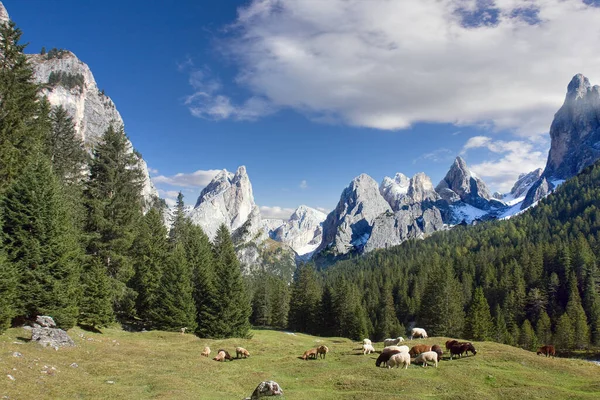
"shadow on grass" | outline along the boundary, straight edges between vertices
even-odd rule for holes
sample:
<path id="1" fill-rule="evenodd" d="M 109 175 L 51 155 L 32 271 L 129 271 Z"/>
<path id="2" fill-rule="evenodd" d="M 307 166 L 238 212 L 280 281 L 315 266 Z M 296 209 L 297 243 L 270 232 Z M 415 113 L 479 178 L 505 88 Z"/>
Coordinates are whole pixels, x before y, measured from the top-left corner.
<path id="1" fill-rule="evenodd" d="M 23 342 L 27 342 L 26 343 L 31 341 L 32 340 L 31 338 L 27 338 L 19 336 L 17 336 L 16 339 Z"/>
<path id="2" fill-rule="evenodd" d="M 85 325 L 79 325 L 80 328 L 85 331 L 95 333 L 102 334 L 102 331 L 99 329 L 93 326 Z"/>

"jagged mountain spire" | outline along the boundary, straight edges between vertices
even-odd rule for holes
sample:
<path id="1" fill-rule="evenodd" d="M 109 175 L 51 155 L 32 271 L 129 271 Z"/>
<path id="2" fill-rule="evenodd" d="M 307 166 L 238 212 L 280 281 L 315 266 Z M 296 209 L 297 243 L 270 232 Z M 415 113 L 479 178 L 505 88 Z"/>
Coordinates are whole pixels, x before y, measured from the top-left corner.
<path id="1" fill-rule="evenodd" d="M 489 202 L 492 198 L 489 190 L 486 184 L 470 170 L 465 161 L 458 155 L 445 177 L 437 186 L 436 190 L 442 198 L 450 202 L 455 202 L 459 199 L 468 204 L 481 209 L 487 209 L 490 207 Z"/>
<path id="2" fill-rule="evenodd" d="M 10 18 L 6 9 L 0 0 L 0 24 L 9 22 L 10 20 Z"/>

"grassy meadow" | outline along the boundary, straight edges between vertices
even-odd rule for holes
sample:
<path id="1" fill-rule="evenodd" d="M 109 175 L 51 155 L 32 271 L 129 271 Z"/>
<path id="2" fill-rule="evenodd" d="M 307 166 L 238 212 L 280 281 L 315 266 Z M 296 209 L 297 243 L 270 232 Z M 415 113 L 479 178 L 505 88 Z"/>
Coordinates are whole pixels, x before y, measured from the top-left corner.
<path id="1" fill-rule="evenodd" d="M 13 328 L 0 337 L 0 398 L 23 399 L 240 399 L 250 394 L 262 380 L 274 380 L 280 384 L 287 399 L 527 399 L 600 399 L 600 366 L 586 361 L 556 358 L 550 359 L 514 347 L 488 342 L 475 343 L 478 355 L 450 361 L 445 354 L 438 368 L 411 365 L 408 370 L 376 368 L 375 363 L 378 354 L 362 355 L 359 343 L 341 338 L 325 338 L 267 330 L 254 330 L 252 339 L 205 340 L 192 335 L 157 331 L 131 333 L 116 329 L 105 329 L 101 335 L 74 328 L 68 332 L 78 346 L 55 351 L 27 341 L 31 334 L 22 328 Z M 234 356 L 236 345 L 249 350 L 252 357 L 223 363 L 212 361 L 217 349 L 223 346 Z M 326 360 L 299 360 L 304 351 L 322 343 L 331 348 Z M 411 342 L 443 345 L 447 338 L 431 338 Z M 211 358 L 200 357 L 200 353 L 207 344 L 212 350 Z M 382 343 L 373 343 L 377 351 L 382 349 Z M 22 353 L 22 357 L 13 357 L 14 352 Z"/>

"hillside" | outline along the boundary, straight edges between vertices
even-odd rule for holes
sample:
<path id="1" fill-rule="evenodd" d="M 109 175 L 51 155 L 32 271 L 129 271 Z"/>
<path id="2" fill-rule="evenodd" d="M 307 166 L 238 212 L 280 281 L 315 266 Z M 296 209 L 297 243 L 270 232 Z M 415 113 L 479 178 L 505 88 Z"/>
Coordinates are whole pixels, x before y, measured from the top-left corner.
<path id="1" fill-rule="evenodd" d="M 194 336 L 156 331 L 137 333 L 129 333 L 115 329 L 106 329 L 103 334 L 94 334 L 75 328 L 69 332 L 77 344 L 76 348 L 53 351 L 25 341 L 29 334 L 21 329 L 12 329 L 0 338 L 0 369 L 3 375 L 0 395 L 13 399 L 31 398 L 44 399 L 86 398 L 103 399 L 168 399 L 173 398 L 240 399 L 249 395 L 260 381 L 272 379 L 280 384 L 287 399 L 359 399 L 402 398 L 407 399 L 430 398 L 488 398 L 556 398 L 591 399 L 600 397 L 600 384 L 597 379 L 600 367 L 590 362 L 559 358 L 548 359 L 520 349 L 489 342 L 475 343 L 478 355 L 453 361 L 443 360 L 437 369 L 411 365 L 408 370 L 375 368 L 376 355 L 361 355 L 358 343 L 338 338 L 320 338 L 301 334 L 293 335 L 277 331 L 254 331 L 253 339 L 243 340 L 232 339 L 219 341 L 200 339 Z M 221 346 L 232 351 L 238 344 L 250 350 L 251 358 L 220 363 L 199 356 L 205 344 L 214 351 Z M 304 350 L 322 343 L 330 347 L 330 352 L 325 360 L 304 361 L 297 358 Z M 431 338 L 412 342 L 443 343 L 447 338 Z M 22 357 L 12 357 L 14 351 L 22 353 Z M 6 374 L 12 375 L 16 380 L 10 381 Z M 382 344 L 376 343 L 375 348 L 381 350 Z M 71 367 L 71 363 L 78 363 L 78 368 Z"/>

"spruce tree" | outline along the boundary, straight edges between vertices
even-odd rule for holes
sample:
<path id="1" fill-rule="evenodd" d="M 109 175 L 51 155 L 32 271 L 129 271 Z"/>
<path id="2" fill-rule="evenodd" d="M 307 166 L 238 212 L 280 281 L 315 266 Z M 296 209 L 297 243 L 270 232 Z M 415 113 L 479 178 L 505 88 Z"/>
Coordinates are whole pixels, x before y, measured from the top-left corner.
<path id="1" fill-rule="evenodd" d="M 536 336 L 538 340 L 541 345 L 547 345 L 552 343 L 551 321 L 547 313 L 545 311 L 541 313 L 536 326 Z"/>
<path id="2" fill-rule="evenodd" d="M 252 313 L 251 320 L 254 326 L 268 326 L 271 322 L 271 298 L 269 288 L 268 276 L 264 272 L 257 275 L 255 280 L 256 284 L 252 301 Z"/>
<path id="3" fill-rule="evenodd" d="M 288 316 L 290 305 L 290 296 L 287 282 L 280 278 L 274 279 L 273 289 L 271 293 L 271 303 L 272 307 L 271 322 L 272 326 L 281 329 L 288 327 Z"/>
<path id="4" fill-rule="evenodd" d="M 39 86 L 34 83 L 32 70 L 24 53 L 25 46 L 19 43 L 22 34 L 12 21 L 7 24 L 0 25 L 0 85 L 0 194 L 8 187 L 16 177 L 20 176 L 24 168 L 26 168 L 33 154 L 41 148 L 41 133 L 36 125 L 39 110 L 38 101 L 38 94 Z"/>
<path id="5" fill-rule="evenodd" d="M 494 335 L 493 340 L 499 343 L 510 344 L 510 335 L 503 312 L 500 306 L 497 304 L 495 309 L 494 328 Z"/>
<path id="6" fill-rule="evenodd" d="M 3 295 L 0 295 L 0 335 L 10 326 L 10 323 L 16 312 L 15 304 L 17 292 L 17 275 L 13 264 L 7 262 L 4 252 L 3 245 L 0 240 L 0 293 Z"/>
<path id="7" fill-rule="evenodd" d="M 577 285 L 577 279 L 575 273 L 571 271 L 569 282 L 570 291 L 569 292 L 569 301 L 567 304 L 566 311 L 573 325 L 574 335 L 574 340 L 573 344 L 576 348 L 581 349 L 587 347 L 589 343 L 590 331 L 586 315 L 581 303 L 581 299 L 579 293 Z"/>
<path id="8" fill-rule="evenodd" d="M 106 269 L 99 258 L 89 256 L 82 272 L 81 282 L 82 286 L 82 297 L 79 306 L 80 311 L 79 320 L 79 325 L 95 328 L 105 327 L 109 324 L 114 321 L 113 300 L 113 293 L 111 287 L 111 282 L 106 272 Z"/>
<path id="9" fill-rule="evenodd" d="M 248 337 L 250 333 L 250 326 L 249 319 L 251 312 L 251 306 L 242 277 L 240 267 L 230 234 L 226 226 L 222 223 L 217 232 L 213 246 L 215 266 L 216 311 L 216 318 L 213 322 L 212 332 L 211 336 L 219 338 L 236 337 Z"/>
<path id="10" fill-rule="evenodd" d="M 529 320 L 527 318 L 523 323 L 520 332 L 519 341 L 519 345 L 524 349 L 533 351 L 537 345 L 537 339 L 535 333 Z"/>
<path id="11" fill-rule="evenodd" d="M 37 315 L 51 315 L 59 327 L 70 328 L 77 322 L 80 271 L 79 267 L 80 251 L 60 184 L 52 172 L 50 164 L 44 156 L 38 156 L 7 189 L 2 204 L 4 221 L 2 238 L 9 262 L 15 265 L 19 278 L 19 297 L 17 303 L 18 315 L 33 319 Z"/>
<path id="12" fill-rule="evenodd" d="M 320 314 L 319 331 L 318 333 L 324 336 L 334 336 L 339 325 L 339 317 L 334 302 L 334 294 L 331 285 L 325 285 L 321 298 L 320 307 Z"/>
<path id="13" fill-rule="evenodd" d="M 404 329 L 398 320 L 395 310 L 391 287 L 387 282 L 382 289 L 381 296 L 381 300 L 379 305 L 378 322 L 375 328 L 374 336 L 375 340 L 382 341 L 386 338 L 394 338 L 405 334 Z"/>
<path id="14" fill-rule="evenodd" d="M 163 270 L 167 265 L 169 258 L 169 245 L 167 239 L 167 232 L 164 226 L 162 216 L 158 209 L 152 207 L 141 220 L 137 235 L 134 241 L 132 254 L 133 258 L 135 274 L 130 285 L 137 292 L 136 305 L 137 315 L 149 323 L 154 309 L 157 305 Z"/>
<path id="15" fill-rule="evenodd" d="M 491 340 L 493 329 L 493 322 L 491 317 L 489 305 L 484 295 L 483 288 L 481 287 L 477 287 L 470 305 L 466 322 L 466 327 L 465 331 L 466 337 L 475 340 L 480 341 Z"/>
<path id="16" fill-rule="evenodd" d="M 574 348 L 574 336 L 572 320 L 566 312 L 558 319 L 556 326 L 553 340 L 555 345 L 557 348 L 566 350 Z"/>
<path id="17" fill-rule="evenodd" d="M 176 245 L 173 250 L 168 262 L 163 271 L 159 287 L 157 291 L 158 295 L 154 306 L 150 312 L 152 321 L 159 329 L 171 331 L 178 331 L 184 327 L 192 331 L 196 330 L 196 310 L 193 295 L 192 274 L 191 269 L 187 262 L 185 251 L 182 245 Z"/>
<path id="18" fill-rule="evenodd" d="M 298 267 L 297 276 L 292 285 L 292 290 L 288 322 L 290 329 L 301 332 L 308 333 L 314 333 L 318 330 L 319 311 L 321 296 L 321 289 L 319 285 L 314 267 L 309 264 Z"/>
<path id="19" fill-rule="evenodd" d="M 130 145 L 122 127 L 115 129 L 111 125 L 104 134 L 94 152 L 90 167 L 90 177 L 86 185 L 84 196 L 86 211 L 86 220 L 85 229 L 88 235 L 87 254 L 98 258 L 104 266 L 111 281 L 114 304 L 122 317 L 133 317 L 135 292 L 126 286 L 134 274 L 131 250 L 138 221 L 142 214 L 142 201 L 141 197 L 142 177 L 137 158 L 131 150 Z"/>

